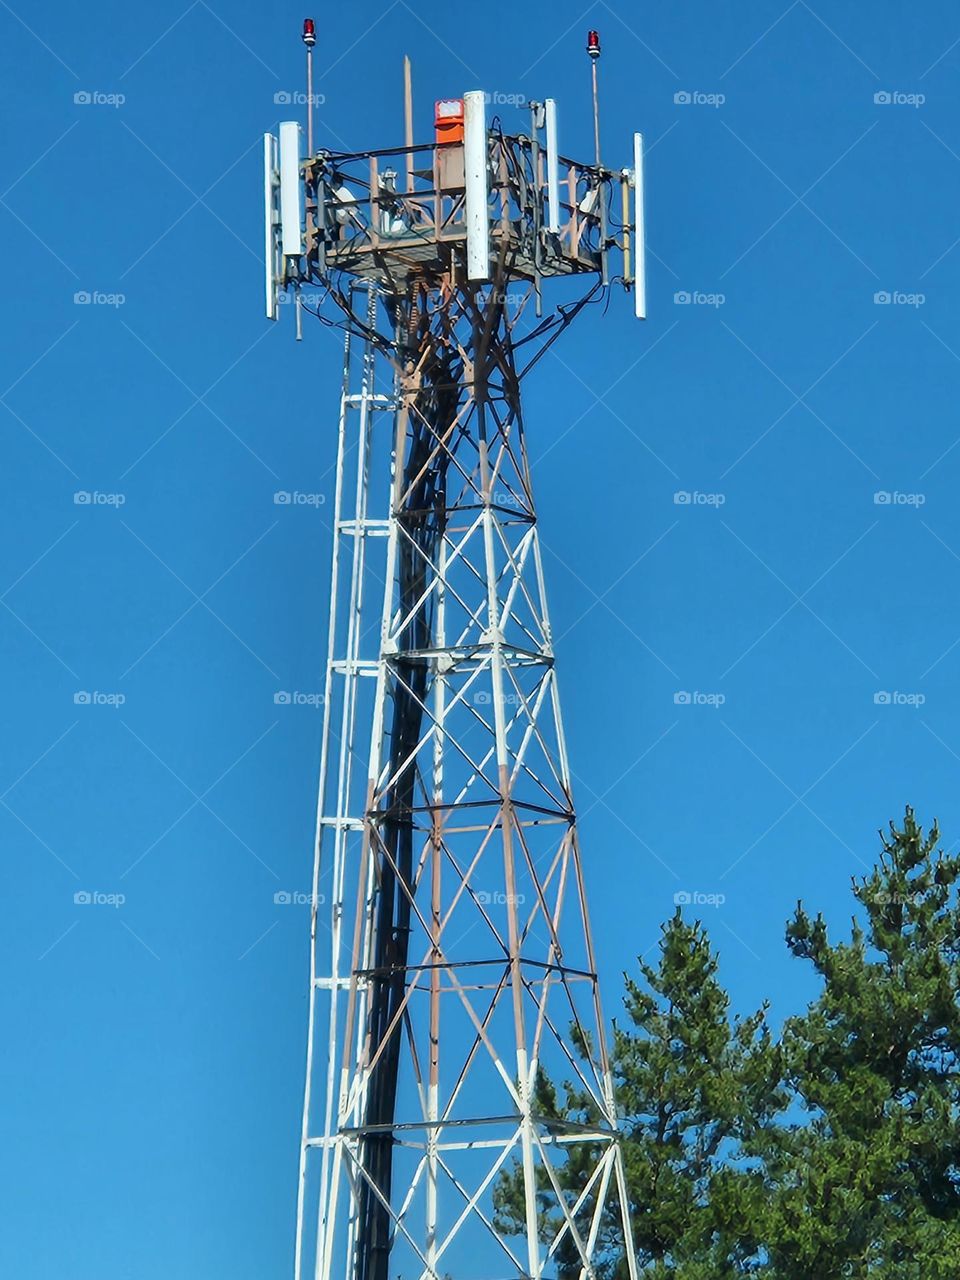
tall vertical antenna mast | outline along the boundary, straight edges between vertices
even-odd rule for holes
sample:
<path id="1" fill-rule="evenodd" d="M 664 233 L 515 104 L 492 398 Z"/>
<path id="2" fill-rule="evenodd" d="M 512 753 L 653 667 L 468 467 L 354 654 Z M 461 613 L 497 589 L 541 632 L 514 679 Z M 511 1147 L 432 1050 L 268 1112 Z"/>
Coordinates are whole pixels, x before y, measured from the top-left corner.
<path id="1" fill-rule="evenodd" d="M 614 175 L 597 163 L 583 164 L 559 154 L 555 102 L 544 103 L 545 164 L 536 137 L 488 129 L 480 90 L 437 103 L 435 140 L 417 146 L 408 127 L 401 146 L 351 153 L 311 145 L 299 162 L 295 124 L 265 142 L 267 315 L 277 318 L 279 293 L 315 281 L 346 333 L 337 453 L 328 652 L 312 907 L 309 1027 L 297 1215 L 296 1280 L 596 1280 L 600 1264 L 621 1256 L 628 1280 L 637 1280 L 625 1176 L 559 696 L 521 397 L 523 382 L 550 344 L 605 287 L 611 253 L 625 251 L 621 281 L 631 289 L 629 233 L 642 282 L 641 163 Z M 579 295 L 538 323 L 527 315 L 528 295 L 562 276 Z M 635 213 L 621 240 L 607 235 L 607 204 L 617 182 Z M 566 1111 L 552 1104 L 545 1081 L 573 1080 L 577 1101 Z M 405 117 L 411 120 L 409 72 L 405 73 Z"/>
<path id="2" fill-rule="evenodd" d="M 587 40 L 587 50 L 591 64 L 593 121 L 595 146 L 595 164 L 599 168 L 601 163 L 599 116 L 598 81 L 598 65 L 601 52 L 599 33 L 595 30 L 589 30 Z"/>
<path id="3" fill-rule="evenodd" d="M 405 141 L 407 150 L 406 159 L 406 190 L 408 194 L 414 190 L 413 117 L 412 71 L 410 57 L 405 55 L 403 60 L 404 74 L 404 109 Z"/>
<path id="4" fill-rule="evenodd" d="M 305 18 L 303 24 L 302 39 L 306 49 L 307 121 L 307 156 L 313 156 L 313 123 L 314 103 L 313 80 L 313 50 L 316 42 L 315 21 L 311 18 Z"/>

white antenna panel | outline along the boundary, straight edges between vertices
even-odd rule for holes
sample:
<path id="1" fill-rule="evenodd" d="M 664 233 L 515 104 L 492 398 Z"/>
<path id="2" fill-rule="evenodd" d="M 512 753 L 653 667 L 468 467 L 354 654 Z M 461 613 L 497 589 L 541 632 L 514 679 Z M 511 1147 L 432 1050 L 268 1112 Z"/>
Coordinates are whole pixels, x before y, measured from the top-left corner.
<path id="1" fill-rule="evenodd" d="M 546 157 L 546 170 L 548 213 L 546 231 L 557 234 L 560 229 L 560 216 L 558 160 L 557 123 L 556 101 L 548 98 L 545 103 Z"/>
<path id="2" fill-rule="evenodd" d="M 280 212 L 279 208 L 278 161 L 277 138 L 267 132 L 263 137 L 264 207 L 264 227 L 265 307 L 267 319 L 278 319 L 278 296 L 282 273 L 279 239 Z"/>
<path id="3" fill-rule="evenodd" d="M 635 271 L 635 313 L 637 318 L 646 320 L 645 238 L 644 201 L 643 138 L 642 133 L 634 133 L 634 213 L 636 266 Z"/>
<path id="4" fill-rule="evenodd" d="M 280 208 L 282 252 L 285 257 L 300 257 L 303 251 L 302 235 L 303 215 L 303 189 L 300 174 L 300 123 L 287 121 L 279 125 Z"/>
<path id="5" fill-rule="evenodd" d="M 467 276 L 470 281 L 484 281 L 490 278 L 489 258 L 490 252 L 489 222 L 488 152 L 485 110 L 485 95 L 483 91 L 469 91 L 464 96 L 464 134 L 465 202 L 467 240 Z"/>

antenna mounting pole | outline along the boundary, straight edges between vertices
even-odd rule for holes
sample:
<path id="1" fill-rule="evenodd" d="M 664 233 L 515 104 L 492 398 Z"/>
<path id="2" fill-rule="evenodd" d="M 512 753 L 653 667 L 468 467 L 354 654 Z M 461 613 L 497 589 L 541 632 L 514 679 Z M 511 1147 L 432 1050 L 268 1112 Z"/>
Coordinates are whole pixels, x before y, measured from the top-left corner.
<path id="1" fill-rule="evenodd" d="M 307 94 L 306 110 L 307 126 L 307 152 L 308 158 L 312 159 L 314 153 L 313 142 L 313 109 L 314 105 L 313 84 L 313 51 L 316 41 L 315 21 L 311 18 L 305 18 L 303 23 L 302 38 L 303 42 L 306 47 L 306 72 Z"/>
<path id="2" fill-rule="evenodd" d="M 403 60 L 404 80 L 405 144 L 407 149 L 406 164 L 406 189 L 408 193 L 412 192 L 414 184 L 413 177 L 414 164 L 413 149 L 413 118 L 412 75 L 411 62 L 409 56 L 405 55 Z"/>
<path id="3" fill-rule="evenodd" d="M 599 33 L 595 30 L 589 30 L 587 40 L 587 51 L 591 59 L 592 79 L 592 95 L 595 147 L 595 163 L 599 169 L 601 162 L 598 96 L 598 63 L 601 51 Z"/>

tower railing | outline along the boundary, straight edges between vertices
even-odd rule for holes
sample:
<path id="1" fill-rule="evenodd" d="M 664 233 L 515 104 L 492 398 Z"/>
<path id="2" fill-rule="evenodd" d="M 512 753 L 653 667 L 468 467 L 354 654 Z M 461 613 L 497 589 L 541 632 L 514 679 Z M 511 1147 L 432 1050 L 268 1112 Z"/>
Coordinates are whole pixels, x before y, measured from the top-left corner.
<path id="1" fill-rule="evenodd" d="M 446 264 L 440 248 L 462 245 L 466 237 L 465 190 L 462 157 L 449 143 L 415 147 L 411 190 L 400 189 L 399 178 L 411 153 L 399 148 L 353 154 L 325 152 L 306 166 L 307 180 L 317 191 L 322 212 L 317 223 L 325 234 L 323 257 L 326 269 L 386 280 L 395 278 L 397 263 L 426 272 Z M 558 189 L 559 227 L 554 234 L 539 236 L 547 221 L 544 155 L 524 136 L 492 135 L 490 146 L 491 233 L 495 252 L 509 255 L 512 277 L 524 278 L 597 272 L 601 269 L 601 205 L 608 203 L 613 174 L 560 156 Z"/>

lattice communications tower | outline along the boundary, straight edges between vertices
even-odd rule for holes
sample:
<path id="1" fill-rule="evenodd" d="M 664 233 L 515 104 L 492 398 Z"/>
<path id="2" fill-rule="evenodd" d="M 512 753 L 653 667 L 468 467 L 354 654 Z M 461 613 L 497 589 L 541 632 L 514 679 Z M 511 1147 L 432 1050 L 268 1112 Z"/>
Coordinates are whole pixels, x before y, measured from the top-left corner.
<path id="1" fill-rule="evenodd" d="M 597 34 L 589 33 L 596 151 L 592 164 L 559 154 L 555 101 L 529 103 L 517 132 L 506 132 L 480 90 L 436 104 L 434 141 L 414 145 L 409 70 L 405 63 L 405 145 L 350 154 L 314 144 L 312 123 L 284 122 L 264 139 L 266 314 L 295 311 L 298 337 L 307 314 L 344 329 L 344 359 L 337 442 L 333 554 L 312 916 L 308 1046 L 296 1238 L 296 1280 L 590 1280 L 616 1250 L 636 1277 L 624 1174 L 583 880 L 604 873 L 603 852 L 582 863 L 560 707 L 521 397 L 524 378 L 587 303 L 623 285 L 643 318 L 642 137 L 634 134 L 632 167 L 612 171 L 600 161 L 596 102 Z M 551 1087 L 568 1080 L 579 1093 L 575 1114 L 551 1103 Z M 309 63 L 315 32 L 309 19 L 303 28 Z M 567 298 L 547 311 L 547 288 Z"/>

